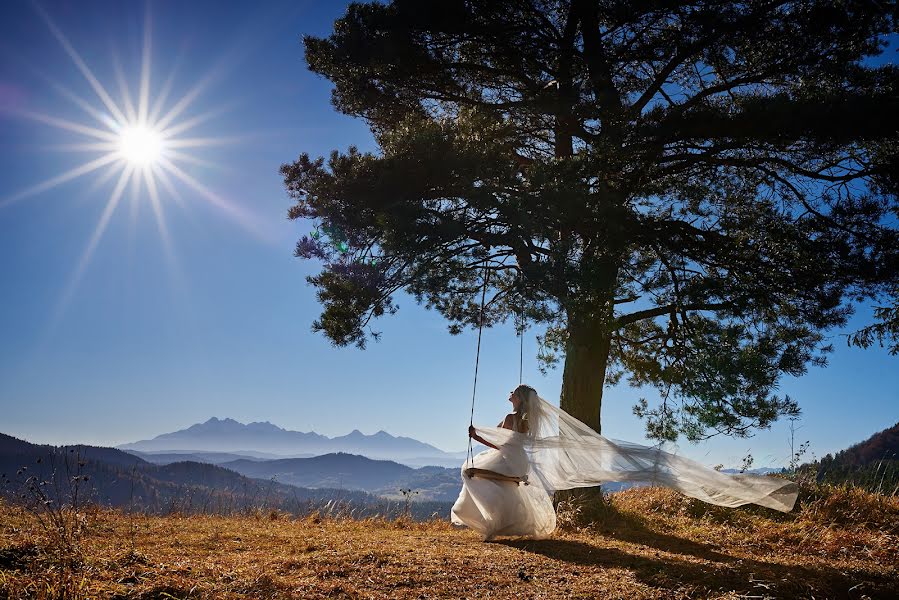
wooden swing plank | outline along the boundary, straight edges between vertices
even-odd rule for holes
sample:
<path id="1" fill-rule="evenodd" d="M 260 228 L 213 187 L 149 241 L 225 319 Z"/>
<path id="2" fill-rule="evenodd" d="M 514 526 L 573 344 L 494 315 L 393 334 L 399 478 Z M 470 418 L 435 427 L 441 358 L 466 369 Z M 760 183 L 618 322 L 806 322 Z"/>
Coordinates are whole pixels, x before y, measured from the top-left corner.
<path id="1" fill-rule="evenodd" d="M 504 481 L 519 484 L 523 483 L 527 486 L 527 476 L 522 477 L 510 476 L 485 469 L 473 468 L 474 467 L 465 469 L 465 473 L 469 478 L 476 477 L 493 480 Z"/>

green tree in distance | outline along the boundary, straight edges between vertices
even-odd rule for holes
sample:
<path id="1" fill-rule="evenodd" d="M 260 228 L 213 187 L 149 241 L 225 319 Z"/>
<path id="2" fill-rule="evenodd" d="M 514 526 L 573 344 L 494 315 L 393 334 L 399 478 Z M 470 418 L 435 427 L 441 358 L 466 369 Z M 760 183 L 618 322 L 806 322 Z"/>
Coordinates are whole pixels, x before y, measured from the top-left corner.
<path id="1" fill-rule="evenodd" d="M 779 380 L 825 362 L 827 330 L 845 323 L 853 301 L 884 294 L 896 272 L 897 233 L 887 225 L 895 203 L 895 174 L 899 120 L 899 68 L 870 65 L 895 27 L 895 2 L 866 0 L 717 2 L 484 0 L 427 2 L 397 0 L 388 4 L 352 4 L 328 37 L 305 36 L 305 56 L 310 69 L 332 81 L 335 108 L 367 121 L 379 151 L 335 151 L 326 159 L 305 155 L 281 168 L 293 205 L 289 218 L 313 220 L 316 230 L 298 241 L 296 256 L 323 261 L 323 271 L 310 277 L 324 310 L 313 326 L 339 345 L 365 345 L 374 318 L 396 311 L 393 297 L 402 290 L 448 319 L 451 333 L 478 324 L 481 288 L 488 281 L 486 325 L 516 316 L 545 328 L 540 355 L 547 365 L 564 359 L 561 407 L 599 432 L 603 386 L 626 375 L 632 384 L 659 388 L 663 402 L 635 406 L 653 438 L 695 440 L 719 433 L 741 436 L 800 410 L 795 400 L 776 394 Z"/>

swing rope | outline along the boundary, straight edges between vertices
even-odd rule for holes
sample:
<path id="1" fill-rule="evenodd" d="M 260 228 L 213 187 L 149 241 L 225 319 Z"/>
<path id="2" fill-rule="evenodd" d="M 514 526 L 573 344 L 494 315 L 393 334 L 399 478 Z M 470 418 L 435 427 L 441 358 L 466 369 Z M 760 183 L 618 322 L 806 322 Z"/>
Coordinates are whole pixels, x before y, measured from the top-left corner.
<path id="1" fill-rule="evenodd" d="M 526 475 L 519 477 L 507 475 L 488 470 L 474 468 L 473 445 L 472 439 L 469 435 L 466 474 L 470 477 L 477 477 L 519 485 L 529 485 Z M 488 268 L 488 260 L 485 256 L 484 265 L 484 283 L 479 314 L 479 323 L 474 378 L 470 418 L 470 427 L 473 427 L 473 416 L 475 403 L 480 352 L 483 328 L 486 297 L 486 291 L 489 284 L 490 272 Z M 519 379 L 521 383 L 523 359 L 523 332 L 518 335 L 521 339 Z"/>
<path id="2" fill-rule="evenodd" d="M 524 330 L 524 318 L 522 306 L 522 302 L 519 300 L 518 321 L 518 333 L 520 346 L 519 367 L 519 385 L 521 385 L 523 381 L 523 354 L 524 340 L 523 336 Z"/>
<path id="3" fill-rule="evenodd" d="M 484 283 L 479 314 L 479 325 L 477 343 L 476 359 L 475 366 L 470 418 L 470 427 L 473 427 L 473 417 L 476 393 L 481 343 L 484 320 L 484 316 L 486 293 L 489 282 L 490 272 L 488 268 L 488 260 L 485 256 L 484 263 Z M 473 448 L 472 439 L 469 435 L 468 444 L 468 464 L 472 467 L 474 466 L 473 457 Z"/>

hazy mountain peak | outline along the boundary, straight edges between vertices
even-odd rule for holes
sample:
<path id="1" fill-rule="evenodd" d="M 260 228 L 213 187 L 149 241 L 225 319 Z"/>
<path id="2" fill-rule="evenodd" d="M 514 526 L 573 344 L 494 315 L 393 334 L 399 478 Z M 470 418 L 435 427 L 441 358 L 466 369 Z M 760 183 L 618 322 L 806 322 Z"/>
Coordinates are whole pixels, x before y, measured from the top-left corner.
<path id="1" fill-rule="evenodd" d="M 283 429 L 273 424 L 268 421 L 263 421 L 261 422 L 253 422 L 249 423 L 244 427 L 251 428 L 256 430 L 265 431 L 271 431 L 275 432 L 286 431 Z"/>
<path id="2" fill-rule="evenodd" d="M 229 418 L 220 419 L 217 417 L 212 417 L 205 422 L 193 425 L 193 427 L 208 425 L 224 424 L 233 425 L 243 425 L 236 420 Z"/>
<path id="3" fill-rule="evenodd" d="M 281 455 L 322 454 L 337 452 L 349 452 L 379 459 L 413 459 L 420 464 L 424 461 L 437 461 L 442 463 L 459 458 L 430 445 L 408 437 L 396 437 L 382 430 L 369 436 L 356 429 L 345 435 L 332 438 L 313 432 L 303 432 L 284 429 L 267 421 L 253 422 L 244 424 L 230 418 L 212 417 L 203 423 L 197 423 L 185 429 L 159 435 L 150 439 L 122 445 L 122 449 L 150 452 L 198 451 L 231 453 L 249 450 Z"/>

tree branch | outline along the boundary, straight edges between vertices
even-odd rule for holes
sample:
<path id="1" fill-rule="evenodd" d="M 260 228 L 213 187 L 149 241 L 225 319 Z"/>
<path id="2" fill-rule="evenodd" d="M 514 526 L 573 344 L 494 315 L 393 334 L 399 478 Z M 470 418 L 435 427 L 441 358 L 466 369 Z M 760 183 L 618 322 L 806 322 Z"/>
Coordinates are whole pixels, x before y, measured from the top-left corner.
<path id="1" fill-rule="evenodd" d="M 714 311 L 726 309 L 732 307 L 734 303 L 728 302 L 723 303 L 695 303 L 683 305 L 673 304 L 666 305 L 640 311 L 618 317 L 612 324 L 612 329 L 616 330 L 626 325 L 634 323 L 638 321 L 669 314 L 673 311 Z"/>
<path id="2" fill-rule="evenodd" d="M 611 116 L 620 114 L 622 107 L 622 100 L 620 94 L 613 81 L 610 63 L 603 46 L 599 31 L 598 8 L 596 3 L 584 0 L 575 1 L 571 7 L 579 14 L 584 48 L 584 57 L 587 64 L 589 77 L 595 95 L 599 103 L 599 109 L 604 121 L 608 121 Z"/>

